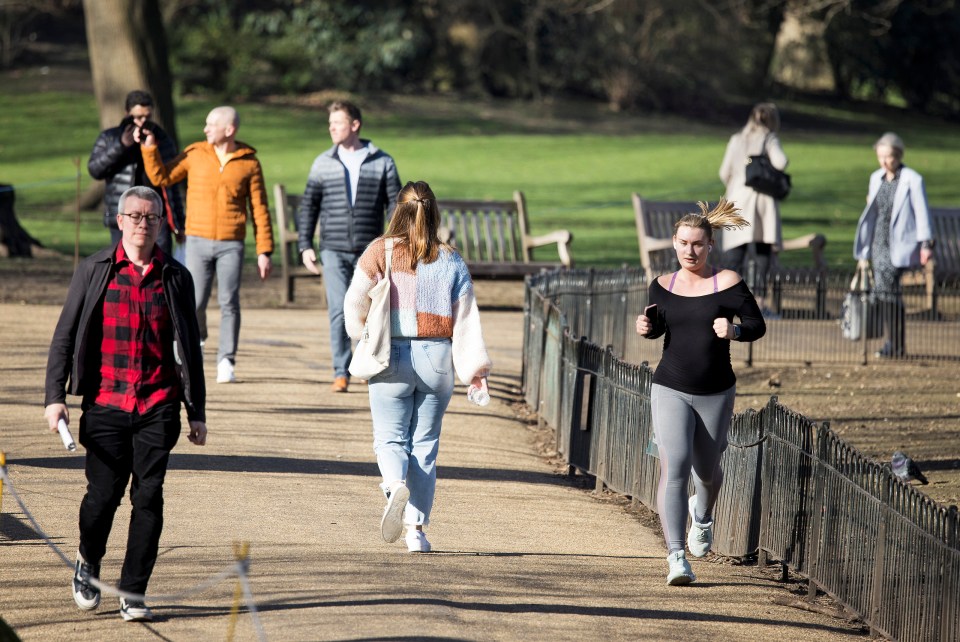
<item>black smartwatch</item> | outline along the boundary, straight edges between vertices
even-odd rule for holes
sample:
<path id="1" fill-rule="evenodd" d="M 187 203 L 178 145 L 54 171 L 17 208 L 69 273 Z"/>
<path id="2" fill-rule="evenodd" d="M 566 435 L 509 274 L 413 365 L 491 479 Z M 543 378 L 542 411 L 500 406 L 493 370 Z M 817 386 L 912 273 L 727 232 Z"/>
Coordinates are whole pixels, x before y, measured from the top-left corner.
<path id="1" fill-rule="evenodd" d="M 733 335 L 734 340 L 738 340 L 740 338 L 741 334 L 741 326 L 734 323 L 733 328 Z"/>

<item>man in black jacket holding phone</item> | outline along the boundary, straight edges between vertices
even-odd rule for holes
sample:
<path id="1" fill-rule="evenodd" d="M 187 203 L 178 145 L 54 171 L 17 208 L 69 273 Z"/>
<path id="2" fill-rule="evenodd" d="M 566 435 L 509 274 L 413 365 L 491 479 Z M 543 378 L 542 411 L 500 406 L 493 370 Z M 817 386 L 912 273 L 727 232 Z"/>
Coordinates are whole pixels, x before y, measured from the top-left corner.
<path id="1" fill-rule="evenodd" d="M 116 222 L 117 208 L 120 196 L 129 187 L 144 185 L 154 188 L 163 200 L 162 220 L 157 237 L 157 243 L 163 252 L 172 255 L 171 233 L 182 244 L 184 237 L 185 214 L 181 194 L 177 188 L 157 188 L 150 182 L 145 173 L 139 144 L 135 142 L 133 134 L 136 129 L 149 129 L 156 138 L 162 158 L 166 162 L 177 156 L 178 150 L 174 142 L 151 118 L 153 111 L 153 99 L 149 93 L 137 89 L 127 95 L 125 103 L 126 116 L 119 126 L 104 130 L 96 141 L 88 162 L 88 171 L 94 179 L 105 181 L 104 207 L 104 225 L 110 230 L 112 246 L 120 242 L 121 234 Z"/>

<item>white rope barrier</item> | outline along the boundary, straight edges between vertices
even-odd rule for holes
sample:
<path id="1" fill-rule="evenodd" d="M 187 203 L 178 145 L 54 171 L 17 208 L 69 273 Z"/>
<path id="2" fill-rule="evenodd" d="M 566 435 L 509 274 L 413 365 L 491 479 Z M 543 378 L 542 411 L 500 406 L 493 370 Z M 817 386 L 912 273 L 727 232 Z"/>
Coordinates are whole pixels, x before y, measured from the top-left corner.
<path id="1" fill-rule="evenodd" d="M 257 607 L 248 581 L 249 559 L 243 558 L 235 561 L 200 583 L 177 593 L 151 595 L 149 600 L 165 602 L 177 601 L 201 593 L 235 575 L 242 586 L 246 606 L 251 616 L 259 640 L 265 642 L 267 639 L 259 618 Z M 35 530 L 69 569 L 74 570 L 75 564 L 51 539 L 39 524 L 16 490 L 10 478 L 6 465 L 0 465 L 0 490 L 7 489 Z M 130 600 L 145 601 L 147 595 L 123 591 L 92 577 L 87 581 L 103 593 L 120 597 Z"/>

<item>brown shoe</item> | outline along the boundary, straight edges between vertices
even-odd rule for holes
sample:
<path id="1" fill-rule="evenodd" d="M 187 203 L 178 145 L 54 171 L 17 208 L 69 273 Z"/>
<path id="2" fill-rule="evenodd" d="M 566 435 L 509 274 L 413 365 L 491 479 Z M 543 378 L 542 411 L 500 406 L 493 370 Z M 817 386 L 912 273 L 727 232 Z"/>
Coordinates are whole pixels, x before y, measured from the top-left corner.
<path id="1" fill-rule="evenodd" d="M 348 378 L 341 376 L 335 378 L 332 384 L 331 388 L 332 392 L 339 393 L 344 393 L 348 391 Z"/>

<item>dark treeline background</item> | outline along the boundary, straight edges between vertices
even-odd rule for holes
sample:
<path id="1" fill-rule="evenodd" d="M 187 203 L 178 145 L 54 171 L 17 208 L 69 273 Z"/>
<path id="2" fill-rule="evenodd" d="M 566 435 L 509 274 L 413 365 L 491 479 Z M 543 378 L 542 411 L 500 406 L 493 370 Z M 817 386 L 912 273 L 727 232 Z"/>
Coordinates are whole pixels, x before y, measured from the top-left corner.
<path id="1" fill-rule="evenodd" d="M 176 90 L 181 94 L 198 94 L 240 99 L 334 89 L 347 91 L 440 92 L 535 100 L 557 97 L 583 97 L 608 103 L 614 110 L 641 109 L 705 114 L 731 98 L 751 100 L 788 90 L 815 90 L 842 98 L 897 104 L 925 113 L 955 116 L 960 110 L 960 16 L 956 0 L 344 0 L 324 2 L 301 0 L 159 0 Z M 0 6 L 0 65 L 8 68 L 28 63 L 30 39 L 84 38 L 81 0 L 5 0 Z"/>

